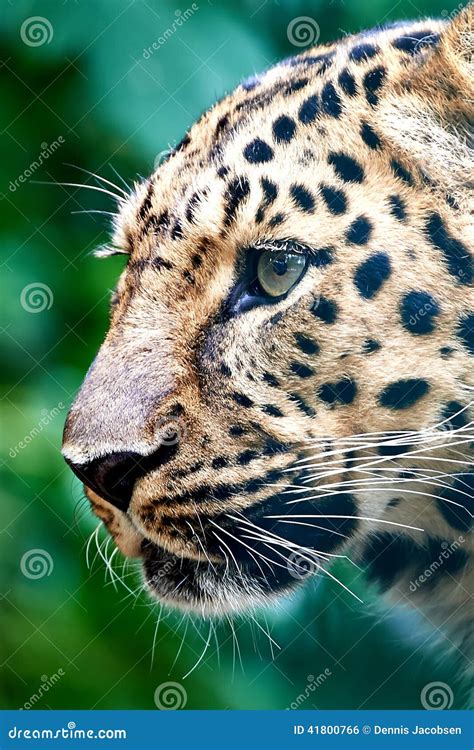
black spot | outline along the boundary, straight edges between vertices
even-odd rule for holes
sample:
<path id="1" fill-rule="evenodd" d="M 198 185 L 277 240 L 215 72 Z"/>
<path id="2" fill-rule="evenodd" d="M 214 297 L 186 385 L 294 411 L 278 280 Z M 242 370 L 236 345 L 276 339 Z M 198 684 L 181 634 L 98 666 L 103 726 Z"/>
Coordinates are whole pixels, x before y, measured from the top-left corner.
<path id="1" fill-rule="evenodd" d="M 171 238 L 174 240 L 179 239 L 183 237 L 183 233 L 181 225 L 179 221 L 176 221 L 171 231 Z"/>
<path id="2" fill-rule="evenodd" d="M 220 365 L 220 372 L 226 377 L 230 377 L 232 376 L 232 372 L 228 365 L 226 363 L 222 362 Z"/>
<path id="3" fill-rule="evenodd" d="M 410 32 L 410 36 L 402 36 L 395 39 L 392 43 L 395 48 L 399 50 L 413 55 L 422 50 L 424 47 L 433 45 L 437 43 L 439 39 L 439 35 L 429 30 Z"/>
<path id="4" fill-rule="evenodd" d="M 331 82 L 325 84 L 321 93 L 321 101 L 322 109 L 324 113 L 337 118 L 339 117 L 342 111 L 342 107 L 340 98 L 334 86 Z"/>
<path id="5" fill-rule="evenodd" d="M 390 257 L 384 253 L 376 253 L 371 256 L 358 267 L 355 273 L 354 280 L 355 285 L 363 298 L 368 299 L 372 299 L 380 289 L 384 283 L 389 278 L 391 271 Z"/>
<path id="6" fill-rule="evenodd" d="M 417 557 L 418 549 L 410 538 L 399 534 L 392 534 L 388 532 L 379 532 L 370 536 L 363 552 L 362 561 L 366 568 L 367 577 L 371 581 L 376 580 L 383 590 L 389 589 L 394 582 Z"/>
<path id="7" fill-rule="evenodd" d="M 290 82 L 286 87 L 284 91 L 284 96 L 289 96 L 305 87 L 309 82 L 309 78 L 300 78 Z"/>
<path id="8" fill-rule="evenodd" d="M 177 402 L 170 408 L 168 413 L 170 417 L 175 417 L 182 416 L 185 412 L 184 406 L 181 403 Z"/>
<path id="9" fill-rule="evenodd" d="M 311 254 L 309 257 L 309 261 L 312 266 L 318 268 L 322 268 L 333 262 L 333 256 L 334 248 L 319 248 L 312 250 Z"/>
<path id="10" fill-rule="evenodd" d="M 407 185 L 412 186 L 414 183 L 412 175 L 396 160 L 394 158 L 391 162 L 391 167 L 396 176 L 405 182 Z"/>
<path id="11" fill-rule="evenodd" d="M 276 406 L 274 405 L 268 404 L 261 407 L 264 412 L 269 415 L 275 417 L 283 417 L 284 415 L 282 411 Z"/>
<path id="12" fill-rule="evenodd" d="M 229 114 L 224 114 L 218 121 L 215 128 L 214 135 L 216 139 L 226 128 L 229 123 Z"/>
<path id="13" fill-rule="evenodd" d="M 239 437 L 246 433 L 245 432 L 244 428 L 239 425 L 232 425 L 229 429 L 229 434 L 233 437 Z"/>
<path id="14" fill-rule="evenodd" d="M 265 213 L 264 208 L 260 206 L 257 210 L 256 214 L 255 215 L 255 221 L 258 225 L 259 224 L 263 221 L 265 217 Z"/>
<path id="15" fill-rule="evenodd" d="M 310 417 L 314 417 L 316 413 L 313 407 L 310 406 L 302 397 L 294 393 L 290 393 L 290 397 L 296 404 L 301 411 Z"/>
<path id="16" fill-rule="evenodd" d="M 241 465 L 246 465 L 259 456 L 258 455 L 255 450 L 248 449 L 238 454 L 237 458 L 237 462 Z"/>
<path id="17" fill-rule="evenodd" d="M 403 222 L 406 218 L 406 214 L 405 203 L 400 197 L 396 195 L 390 196 L 388 201 L 389 203 L 390 211 L 394 217 Z"/>
<path id="18" fill-rule="evenodd" d="M 368 43 L 362 43 L 352 48 L 350 52 L 349 56 L 352 61 L 357 63 L 364 62 L 369 59 L 373 58 L 379 51 L 378 47 L 372 44 Z"/>
<path id="19" fill-rule="evenodd" d="M 286 115 L 279 116 L 273 124 L 273 135 L 277 143 L 289 143 L 295 135 L 296 129 L 296 125 L 294 120 Z"/>
<path id="20" fill-rule="evenodd" d="M 217 171 L 217 175 L 222 178 L 226 176 L 229 172 L 229 167 L 225 166 L 221 166 Z"/>
<path id="21" fill-rule="evenodd" d="M 462 316 L 459 321 L 457 329 L 457 335 L 461 340 L 463 344 L 470 353 L 474 355 L 474 313 L 470 313 Z"/>
<path id="22" fill-rule="evenodd" d="M 236 177 L 229 183 L 226 194 L 225 219 L 224 226 L 229 226 L 235 218 L 238 209 L 242 203 L 248 196 L 250 192 L 250 183 L 246 177 Z"/>
<path id="23" fill-rule="evenodd" d="M 345 94 L 351 97 L 357 95 L 357 88 L 356 81 L 346 67 L 340 74 L 338 78 L 339 85 Z"/>
<path id="24" fill-rule="evenodd" d="M 170 261 L 167 260 L 158 256 L 153 259 L 152 262 L 153 267 L 157 269 L 157 270 L 161 270 L 165 269 L 169 270 L 173 268 L 173 266 Z"/>
<path id="25" fill-rule="evenodd" d="M 264 163 L 273 160 L 273 150 L 266 142 L 259 138 L 256 139 L 247 145 L 244 150 L 244 156 L 249 163 Z"/>
<path id="26" fill-rule="evenodd" d="M 271 205 L 276 199 L 278 195 L 278 188 L 276 184 L 272 181 L 267 178 L 262 177 L 260 181 L 262 187 L 263 195 L 263 199 L 266 206 Z"/>
<path id="27" fill-rule="evenodd" d="M 347 200 L 343 191 L 326 185 L 321 185 L 321 194 L 326 204 L 328 209 L 332 214 L 337 215 L 343 214 L 347 208 Z"/>
<path id="28" fill-rule="evenodd" d="M 348 404 L 352 403 L 357 393 L 357 385 L 352 379 L 345 378 L 336 382 L 322 384 L 318 391 L 319 398 L 326 403 L 333 405 L 334 404 Z"/>
<path id="29" fill-rule="evenodd" d="M 202 262 L 203 262 L 202 258 L 198 253 L 194 253 L 191 259 L 191 262 L 194 269 L 196 269 L 202 266 Z"/>
<path id="30" fill-rule="evenodd" d="M 292 373 L 304 379 L 308 378 L 314 375 L 314 370 L 303 363 L 297 362 L 292 362 L 290 365 L 290 369 Z"/>
<path id="31" fill-rule="evenodd" d="M 212 468 L 216 469 L 220 469 L 226 467 L 228 464 L 228 460 L 224 457 L 218 457 L 214 459 L 213 459 L 211 463 Z"/>
<path id="32" fill-rule="evenodd" d="M 191 138 L 189 134 L 185 134 L 185 135 L 173 150 L 173 154 L 178 152 L 182 150 L 191 142 Z"/>
<path id="33" fill-rule="evenodd" d="M 299 333 L 295 335 L 296 343 L 300 350 L 306 354 L 310 355 L 314 355 L 319 353 L 320 349 L 318 343 L 309 337 Z"/>
<path id="34" fill-rule="evenodd" d="M 194 223 L 195 215 L 195 209 L 201 198 L 200 193 L 194 192 L 189 201 L 186 208 L 185 215 L 188 222 Z"/>
<path id="35" fill-rule="evenodd" d="M 232 397 L 237 404 L 244 407 L 248 408 L 252 406 L 253 406 L 254 402 L 247 396 L 244 394 L 236 392 L 232 393 Z"/>
<path id="36" fill-rule="evenodd" d="M 151 181 L 148 186 L 147 192 L 144 200 L 139 210 L 138 214 L 140 219 L 144 221 L 147 217 L 152 208 L 152 201 L 154 190 L 154 186 Z"/>
<path id="37" fill-rule="evenodd" d="M 290 188 L 290 194 L 296 206 L 305 212 L 312 212 L 314 209 L 315 203 L 313 195 L 301 184 L 293 184 Z"/>
<path id="38" fill-rule="evenodd" d="M 366 94 L 367 101 L 374 107 L 378 101 L 378 90 L 382 87 L 386 73 L 385 67 L 380 66 L 366 73 L 363 79 L 363 84 Z"/>
<path id="39" fill-rule="evenodd" d="M 439 351 L 442 358 L 446 359 L 449 358 L 454 351 L 453 347 L 447 346 L 442 346 Z"/>
<path id="40" fill-rule="evenodd" d="M 449 489 L 445 487 L 439 494 L 437 501 L 438 508 L 446 521 L 450 526 L 461 531 L 469 531 L 472 526 L 474 510 L 474 472 L 457 475 Z"/>
<path id="41" fill-rule="evenodd" d="M 373 339 L 366 339 L 362 344 L 362 352 L 368 354 L 372 353 L 379 350 L 381 348 L 381 344 L 377 341 Z"/>
<path id="42" fill-rule="evenodd" d="M 396 456 L 401 455 L 405 453 L 413 447 L 409 444 L 400 444 L 400 442 L 395 442 L 392 437 L 392 442 L 386 441 L 388 442 L 383 443 L 378 447 L 378 451 L 379 455 L 384 456 Z M 395 440 L 399 441 L 399 437 Z"/>
<path id="43" fill-rule="evenodd" d="M 273 387 L 278 387 L 281 385 L 280 384 L 276 377 L 272 374 L 268 372 L 263 372 L 262 377 L 263 380 L 269 385 Z"/>
<path id="44" fill-rule="evenodd" d="M 361 135 L 362 139 L 366 144 L 370 148 L 375 150 L 381 147 L 381 141 L 379 137 L 372 127 L 368 123 L 364 122 L 361 127 Z"/>
<path id="45" fill-rule="evenodd" d="M 472 283 L 474 275 L 473 268 L 473 259 L 467 247 L 462 243 L 450 235 L 441 217 L 438 213 L 432 213 L 426 225 L 426 231 L 431 241 L 444 255 L 450 273 L 457 278 L 460 283 L 464 284 L 468 284 Z"/>
<path id="46" fill-rule="evenodd" d="M 183 277 L 189 284 L 194 284 L 195 282 L 195 278 L 193 274 L 190 271 L 186 270 L 182 273 Z"/>
<path id="47" fill-rule="evenodd" d="M 400 309 L 403 326 L 411 333 L 421 335 L 433 332 L 435 328 L 435 318 L 440 312 L 440 308 L 438 302 L 429 293 L 421 291 L 411 291 L 404 296 L 401 302 Z"/>
<path id="48" fill-rule="evenodd" d="M 444 574 L 454 575 L 464 568 L 468 561 L 468 556 L 465 551 L 459 548 L 459 542 L 449 544 L 441 539 L 428 537 L 422 545 L 400 533 L 379 532 L 370 536 L 363 553 L 363 560 L 369 580 L 377 580 L 383 589 L 390 588 L 403 574 L 424 586 L 435 586 Z M 406 573 L 407 569 L 411 570 L 410 577 Z"/>
<path id="49" fill-rule="evenodd" d="M 318 98 L 315 94 L 309 97 L 301 104 L 298 115 L 300 121 L 304 124 L 309 124 L 313 122 L 316 118 L 319 112 L 319 103 Z"/>
<path id="50" fill-rule="evenodd" d="M 372 226 L 369 220 L 364 216 L 359 216 L 351 224 L 346 233 L 346 237 L 347 241 L 353 244 L 362 245 L 367 244 L 370 238 L 372 230 Z"/>
<path id="51" fill-rule="evenodd" d="M 156 219 L 154 222 L 154 230 L 157 232 L 163 232 L 167 230 L 169 226 L 170 221 L 169 212 L 165 209 Z"/>
<path id="52" fill-rule="evenodd" d="M 334 168 L 339 177 L 346 182 L 352 182 L 361 183 L 364 179 L 364 172 L 361 165 L 348 155 L 341 152 L 337 153 L 333 152 L 328 156 L 328 161 Z"/>
<path id="53" fill-rule="evenodd" d="M 276 325 L 282 320 L 283 316 L 283 312 L 280 311 L 271 317 L 268 322 L 270 326 Z"/>
<path id="54" fill-rule="evenodd" d="M 265 455 L 277 455 L 288 451 L 292 448 L 291 444 L 282 442 L 273 438 L 268 438 L 265 443 L 262 453 Z"/>
<path id="55" fill-rule="evenodd" d="M 399 506 L 401 501 L 401 498 L 397 497 L 396 498 L 392 498 L 388 501 L 387 506 L 387 508 L 395 508 Z"/>
<path id="56" fill-rule="evenodd" d="M 269 221 L 269 225 L 270 227 L 274 227 L 279 225 L 285 221 L 285 214 L 284 214 L 280 212 L 274 215 Z"/>
<path id="57" fill-rule="evenodd" d="M 443 429 L 460 429 L 468 424 L 469 419 L 468 415 L 468 411 L 460 402 L 452 401 L 447 403 L 442 412 Z"/>
<path id="58" fill-rule="evenodd" d="M 335 302 L 322 296 L 315 300 L 310 309 L 313 315 L 328 324 L 332 324 L 337 319 L 338 308 Z"/>
<path id="59" fill-rule="evenodd" d="M 426 380 L 414 378 L 400 380 L 389 384 L 381 393 L 379 397 L 379 403 L 384 407 L 398 410 L 408 408 L 415 404 L 421 398 L 429 392 L 430 386 Z"/>

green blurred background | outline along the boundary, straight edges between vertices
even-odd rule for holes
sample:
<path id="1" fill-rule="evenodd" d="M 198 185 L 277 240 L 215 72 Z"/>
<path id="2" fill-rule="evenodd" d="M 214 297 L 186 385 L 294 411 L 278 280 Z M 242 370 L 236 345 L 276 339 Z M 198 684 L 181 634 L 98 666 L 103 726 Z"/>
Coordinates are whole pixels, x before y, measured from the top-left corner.
<path id="1" fill-rule="evenodd" d="M 108 237 L 108 216 L 75 212 L 89 210 L 113 211 L 113 201 L 101 192 L 35 184 L 33 180 L 96 183 L 67 164 L 97 172 L 120 184 L 119 173 L 128 183 L 149 172 L 165 150 L 178 142 L 194 118 L 243 78 L 300 49 L 290 44 L 286 30 L 292 20 L 306 15 L 319 25 L 321 42 L 398 18 L 450 14 L 457 6 L 445 0 L 372 0 L 368 2 L 300 0 L 201 0 L 193 4 L 148 0 L 63 0 L 36 2 L 3 0 L 1 10 L 0 200 L 3 267 L 1 296 L 4 346 L 2 436 L 5 452 L 0 510 L 1 708 L 155 708 L 166 682 L 178 683 L 177 703 L 188 708 L 382 708 L 419 708 L 421 688 L 434 681 L 444 681 L 454 693 L 454 708 L 462 707 L 465 696 L 449 657 L 437 659 L 422 644 L 426 637 L 418 621 L 407 613 L 386 610 L 366 587 L 360 570 L 341 562 L 333 571 L 365 601 L 361 604 L 328 578 L 309 583 L 302 594 L 252 622 L 219 623 L 215 628 L 165 612 L 157 628 L 159 609 L 141 593 L 139 576 L 115 557 L 116 572 L 125 582 L 113 585 L 93 537 L 86 566 L 86 543 L 96 526 L 83 499 L 81 488 L 63 463 L 59 450 L 63 422 L 69 405 L 106 330 L 109 293 L 124 262 L 121 258 L 97 261 L 90 252 Z M 30 24 L 39 15 L 39 32 Z M 276 646 L 261 630 L 268 629 Z"/>

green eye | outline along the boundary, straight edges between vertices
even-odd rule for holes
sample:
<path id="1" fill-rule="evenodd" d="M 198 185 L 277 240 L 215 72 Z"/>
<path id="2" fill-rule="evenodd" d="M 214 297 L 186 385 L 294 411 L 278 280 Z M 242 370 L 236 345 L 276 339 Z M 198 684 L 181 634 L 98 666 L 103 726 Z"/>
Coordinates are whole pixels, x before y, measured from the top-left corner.
<path id="1" fill-rule="evenodd" d="M 258 281 L 263 291 L 269 296 L 274 298 L 283 296 L 300 280 L 306 268 L 307 258 L 301 253 L 281 252 L 267 251 L 261 252 L 257 266 L 257 275 Z"/>

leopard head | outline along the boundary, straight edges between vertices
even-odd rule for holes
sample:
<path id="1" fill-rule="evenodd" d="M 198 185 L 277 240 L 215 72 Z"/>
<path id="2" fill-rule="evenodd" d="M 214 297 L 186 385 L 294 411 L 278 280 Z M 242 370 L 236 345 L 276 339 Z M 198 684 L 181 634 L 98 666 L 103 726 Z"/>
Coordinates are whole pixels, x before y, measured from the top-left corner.
<path id="1" fill-rule="evenodd" d="M 362 543 L 379 522 L 411 527 L 415 536 L 425 520 L 427 501 L 413 477 L 412 489 L 394 483 L 412 452 L 414 434 L 441 434 L 437 425 L 464 426 L 473 354 L 472 227 L 468 220 L 468 126 L 472 119 L 472 47 L 472 10 L 466 9 L 452 22 L 407 23 L 371 31 L 305 52 L 247 81 L 202 116 L 167 160 L 121 203 L 112 246 L 130 257 L 112 299 L 110 328 L 66 420 L 63 453 L 82 483 L 93 507 L 125 554 L 140 557 L 151 594 L 173 605 L 211 613 L 239 609 L 293 588 L 301 580 L 300 565 L 322 569 L 349 544 Z M 431 503 L 429 511 L 440 529 L 450 529 L 449 517 Z M 390 481 L 370 490 L 384 466 Z"/>

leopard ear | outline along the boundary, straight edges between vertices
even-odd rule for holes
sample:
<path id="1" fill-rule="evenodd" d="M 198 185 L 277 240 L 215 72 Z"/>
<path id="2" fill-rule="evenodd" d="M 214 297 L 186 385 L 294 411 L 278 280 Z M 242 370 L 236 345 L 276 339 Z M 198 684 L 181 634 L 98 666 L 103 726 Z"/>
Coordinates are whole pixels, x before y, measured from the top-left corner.
<path id="1" fill-rule="evenodd" d="M 386 137 L 423 171 L 431 182 L 452 195 L 460 202 L 468 201 L 468 188 L 473 186 L 474 67 L 474 5 L 470 4 L 453 19 L 440 27 L 438 43 L 422 55 L 415 55 L 397 86 L 381 100 L 379 114 Z"/>

